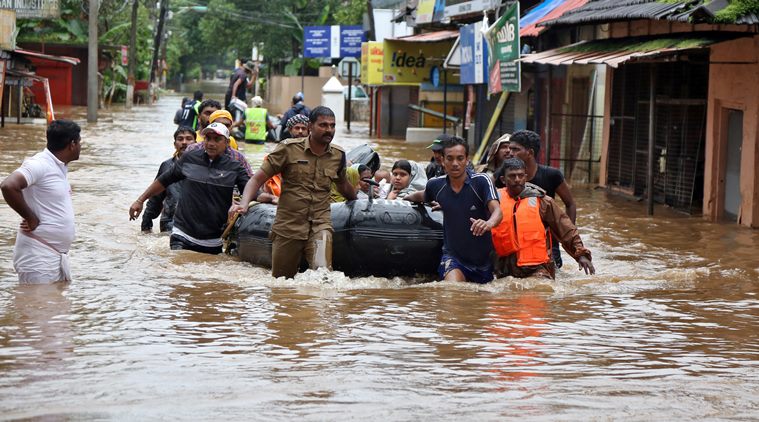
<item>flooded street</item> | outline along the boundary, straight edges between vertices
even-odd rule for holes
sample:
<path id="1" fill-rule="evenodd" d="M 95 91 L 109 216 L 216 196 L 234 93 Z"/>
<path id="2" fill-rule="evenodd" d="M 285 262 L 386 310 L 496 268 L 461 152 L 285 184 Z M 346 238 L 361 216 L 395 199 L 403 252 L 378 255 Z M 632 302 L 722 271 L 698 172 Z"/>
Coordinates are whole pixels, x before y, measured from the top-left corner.
<path id="1" fill-rule="evenodd" d="M 141 235 L 139 221 L 128 221 L 128 207 L 153 179 L 160 163 L 172 154 L 173 116 L 181 100 L 167 95 L 155 106 L 101 112 L 99 124 L 84 124 L 84 109 L 68 110 L 66 115 L 82 124 L 82 158 L 69 166 L 78 234 L 71 253 L 74 282 L 67 286 L 19 286 L 10 260 L 20 218 L 3 202 L 0 206 L 0 414 L 0 419 L 47 417 L 54 419 L 241 419 L 494 420 L 632 420 L 759 419 L 759 232 L 729 224 L 713 224 L 659 207 L 655 218 L 646 218 L 644 204 L 607 195 L 604 191 L 575 188 L 579 230 L 594 257 L 596 276 L 582 275 L 568 255 L 556 281 L 503 279 L 484 286 L 438 282 L 418 284 L 406 279 L 349 278 L 338 272 L 308 272 L 288 281 L 270 278 L 269 271 L 229 257 L 169 251 L 167 234 Z M 44 148 L 44 126 L 8 126 L 0 131 L 0 177 L 4 178 L 26 158 Z M 425 146 L 372 140 L 388 168 L 396 158 L 430 159 Z M 366 142 L 367 127 L 355 124 L 353 134 L 338 133 L 334 142 L 348 149 Z M 267 149 L 245 145 L 247 158 L 256 169 Z"/>

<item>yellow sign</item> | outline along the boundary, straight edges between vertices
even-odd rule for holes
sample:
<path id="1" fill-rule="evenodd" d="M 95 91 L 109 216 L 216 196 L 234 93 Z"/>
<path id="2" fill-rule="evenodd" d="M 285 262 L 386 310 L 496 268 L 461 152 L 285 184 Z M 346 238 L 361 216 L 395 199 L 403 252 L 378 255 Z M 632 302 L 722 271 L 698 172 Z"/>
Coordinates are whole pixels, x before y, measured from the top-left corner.
<path id="1" fill-rule="evenodd" d="M 366 42 L 362 44 L 362 55 L 361 59 L 362 69 L 362 81 L 368 85 L 383 85 L 383 64 L 384 60 L 383 47 L 383 42 Z"/>
<path id="2" fill-rule="evenodd" d="M 431 69 L 436 66 L 441 67 L 452 46 L 452 41 L 428 42 L 412 42 L 392 40 L 384 40 L 383 84 L 390 85 L 418 85 L 430 81 Z M 448 79 L 449 83 L 458 84 L 458 77 L 454 78 L 451 74 Z"/>
<path id="3" fill-rule="evenodd" d="M 433 19 L 435 4 L 436 6 L 436 0 L 419 0 L 417 8 L 417 12 L 415 21 L 417 24 L 422 23 L 431 23 Z"/>

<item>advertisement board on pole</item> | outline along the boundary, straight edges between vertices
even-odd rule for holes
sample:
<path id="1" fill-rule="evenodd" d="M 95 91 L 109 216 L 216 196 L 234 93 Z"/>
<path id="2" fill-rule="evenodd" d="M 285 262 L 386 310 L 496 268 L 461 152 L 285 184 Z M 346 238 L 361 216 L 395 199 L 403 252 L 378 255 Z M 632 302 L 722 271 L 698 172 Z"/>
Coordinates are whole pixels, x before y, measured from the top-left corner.
<path id="1" fill-rule="evenodd" d="M 507 8 L 503 15 L 487 31 L 488 42 L 493 59 L 504 62 L 513 61 L 519 59 L 520 50 L 519 27 L 519 3 L 515 2 Z"/>
<path id="2" fill-rule="evenodd" d="M 431 82 L 430 78 L 432 67 L 440 64 L 449 52 L 452 45 L 452 41 L 426 42 L 421 43 L 385 40 L 384 45 L 383 76 L 383 84 L 398 85 L 416 85 L 426 82 Z M 448 82 L 453 84 L 458 83 L 458 78 L 450 76 Z"/>
<path id="3" fill-rule="evenodd" d="M 481 29 L 483 25 L 481 21 L 476 23 L 463 26 L 460 30 L 461 70 L 461 84 L 482 84 L 487 82 L 488 57 L 484 39 Z"/>
<path id="4" fill-rule="evenodd" d="M 367 42 L 362 44 L 362 81 L 369 85 L 381 85 L 383 82 L 383 69 L 384 57 L 383 42 Z"/>

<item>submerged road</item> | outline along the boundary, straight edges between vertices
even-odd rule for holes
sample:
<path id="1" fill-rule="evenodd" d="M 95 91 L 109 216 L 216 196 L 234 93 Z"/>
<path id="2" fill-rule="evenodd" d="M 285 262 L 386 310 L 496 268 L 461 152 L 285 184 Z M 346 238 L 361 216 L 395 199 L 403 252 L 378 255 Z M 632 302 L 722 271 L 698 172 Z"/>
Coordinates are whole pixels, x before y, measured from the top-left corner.
<path id="1" fill-rule="evenodd" d="M 127 207 L 153 178 L 160 162 L 171 155 L 172 118 L 180 99 L 170 95 L 154 106 L 101 112 L 99 124 L 84 125 L 82 158 L 69 166 L 78 235 L 71 254 L 74 282 L 67 286 L 18 286 L 10 259 L 19 219 L 5 203 L 0 203 L 0 389 L 0 419 L 39 417 L 83 419 L 279 419 L 460 420 L 634 420 L 755 419 L 759 413 L 759 232 L 729 224 L 712 224 L 658 207 L 656 217 L 647 219 L 643 205 L 591 190 L 576 189 L 579 225 L 586 245 L 593 251 L 597 275 L 585 277 L 567 257 L 556 281 L 503 279 L 485 286 L 369 277 L 352 279 L 331 271 L 308 272 L 288 281 L 272 279 L 267 271 L 231 257 L 169 251 L 167 234 L 141 235 L 138 221 L 128 222 Z M 23 159 L 44 148 L 44 127 L 10 125 L 0 131 L 0 177 L 6 177 Z M 372 140 L 387 167 L 397 158 L 428 159 L 428 150 L 400 142 Z M 365 127 L 338 135 L 334 141 L 348 149 L 367 141 Z M 244 151 L 255 168 L 267 147 Z M 83 109 L 62 111 L 83 122 Z"/>

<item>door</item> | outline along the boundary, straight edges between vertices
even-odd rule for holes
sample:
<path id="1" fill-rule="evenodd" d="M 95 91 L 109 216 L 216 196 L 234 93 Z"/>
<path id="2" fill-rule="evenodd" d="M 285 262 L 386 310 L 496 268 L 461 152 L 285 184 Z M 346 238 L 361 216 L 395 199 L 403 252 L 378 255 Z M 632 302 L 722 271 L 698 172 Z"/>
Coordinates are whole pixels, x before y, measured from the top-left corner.
<path id="1" fill-rule="evenodd" d="M 740 184 L 741 157 L 741 153 L 743 137 L 742 134 L 743 112 L 739 110 L 732 110 L 728 110 L 727 123 L 727 157 L 725 177 L 725 205 L 724 209 L 726 217 L 737 222 L 741 203 Z"/>

